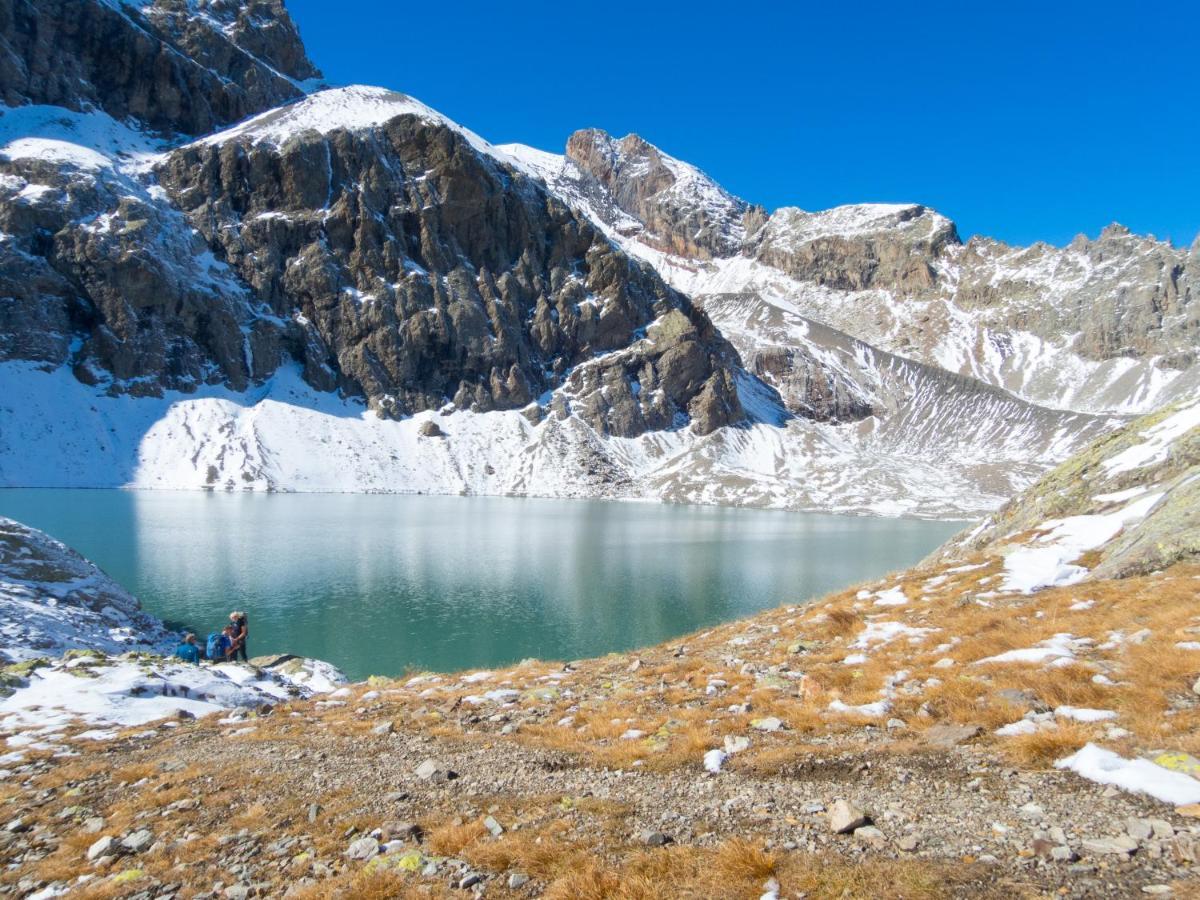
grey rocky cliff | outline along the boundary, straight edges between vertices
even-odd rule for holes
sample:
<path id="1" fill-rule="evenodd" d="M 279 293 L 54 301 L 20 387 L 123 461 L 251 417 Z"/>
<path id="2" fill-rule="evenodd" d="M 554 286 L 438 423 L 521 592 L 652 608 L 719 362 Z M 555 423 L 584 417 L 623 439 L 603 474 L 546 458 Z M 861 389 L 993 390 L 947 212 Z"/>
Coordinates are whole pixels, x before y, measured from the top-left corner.
<path id="1" fill-rule="evenodd" d="M 279 0 L 236 2 L 229 0 L 157 0 L 149 4 L 71 0 L 0 0 L 0 99 L 9 106 L 49 104 L 76 111 L 97 107 L 119 120 L 134 118 L 155 131 L 200 134 L 298 97 L 303 92 L 295 82 L 320 76 L 306 56 L 296 29 Z"/>

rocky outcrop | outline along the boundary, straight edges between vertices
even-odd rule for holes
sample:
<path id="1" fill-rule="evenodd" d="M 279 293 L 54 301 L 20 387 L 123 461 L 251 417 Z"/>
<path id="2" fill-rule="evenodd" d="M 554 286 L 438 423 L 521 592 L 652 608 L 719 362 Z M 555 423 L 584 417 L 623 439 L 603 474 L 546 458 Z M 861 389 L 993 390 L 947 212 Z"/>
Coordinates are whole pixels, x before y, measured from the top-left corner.
<path id="1" fill-rule="evenodd" d="M 858 291 L 876 287 L 908 293 L 931 289 L 936 281 L 934 262 L 946 247 L 959 243 L 955 226 L 947 219 L 919 205 L 866 205 L 841 207 L 816 214 L 793 208 L 782 208 L 771 215 L 759 232 L 751 237 L 744 250 L 746 254 L 797 279 L 837 290 Z"/>
<path id="2" fill-rule="evenodd" d="M 1162 355 L 1168 368 L 1185 369 L 1197 362 L 1196 347 L 1200 342 L 1200 255 L 1149 237 L 1136 235 L 1116 223 L 1104 229 L 1096 240 L 1080 235 L 1063 250 L 1039 242 L 1025 249 L 982 238 L 971 239 L 954 262 L 959 272 L 955 303 L 964 309 L 983 311 L 996 325 L 1011 330 L 1027 330 L 1042 334 L 1075 334 L 1071 346 L 1084 358 L 1099 360 L 1121 357 L 1140 358 Z M 1047 293 L 1062 293 L 1061 302 L 1045 303 Z M 1055 291 L 1054 282 L 1071 286 L 1068 292 Z"/>
<path id="3" fill-rule="evenodd" d="M 751 292 L 890 351 L 1007 389 L 1041 405 L 1087 412 L 1141 412 L 1200 390 L 1200 310 L 1196 298 L 1200 276 L 1200 241 L 1188 250 L 1111 225 L 1095 241 L 1080 237 L 1066 247 L 1012 247 L 981 237 L 962 244 L 952 221 L 919 204 L 858 204 L 816 212 L 784 207 L 769 215 L 730 195 L 708 177 L 632 135 L 617 141 L 600 131 L 573 134 L 562 157 L 511 144 L 507 149 L 539 172 L 553 192 L 606 227 L 625 248 L 655 265 L 669 282 L 695 298 Z M 679 180 L 697 187 L 690 192 L 677 189 Z"/>
<path id="4" fill-rule="evenodd" d="M 72 648 L 112 653 L 134 650 L 164 650 L 170 637 L 162 622 L 143 612 L 137 600 L 93 564 L 73 550 L 45 534 L 9 519 L 0 518 L 0 664 L 58 655 Z"/>
<path id="5" fill-rule="evenodd" d="M 1124 427 L 1097 440 L 1062 464 L 988 518 L 983 524 L 946 545 L 937 555 L 940 559 L 954 559 L 981 552 L 1006 552 L 1012 543 L 1054 531 L 1065 519 L 1076 523 L 1074 531 L 1093 530 L 1105 537 L 1092 551 L 1094 559 L 1087 564 L 1093 578 L 1118 578 L 1160 571 L 1177 562 L 1200 557 L 1200 401 L 1191 401 L 1137 419 Z M 1121 521 L 1107 527 L 1103 523 L 1104 517 L 1115 517 Z M 1133 505 L 1141 508 L 1136 514 L 1128 512 Z"/>
<path id="6" fill-rule="evenodd" d="M 320 76 L 306 57 L 296 29 L 279 0 L 192 0 L 157 0 L 151 3 L 106 2 L 95 0 L 0 0 L 0 97 L 6 105 L 49 104 L 76 111 L 97 107 L 120 121 L 132 117 L 155 131 L 201 134 L 302 95 L 296 81 Z"/>

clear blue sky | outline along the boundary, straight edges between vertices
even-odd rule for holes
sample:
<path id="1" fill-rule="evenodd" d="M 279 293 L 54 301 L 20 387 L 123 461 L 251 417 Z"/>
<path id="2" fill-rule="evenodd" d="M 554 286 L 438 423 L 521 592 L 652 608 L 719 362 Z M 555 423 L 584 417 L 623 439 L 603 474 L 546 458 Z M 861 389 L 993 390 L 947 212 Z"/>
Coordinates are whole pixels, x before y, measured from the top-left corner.
<path id="1" fill-rule="evenodd" d="M 410 3 L 395 0 L 286 0 L 314 60 L 333 84 L 374 83 L 411 94 L 496 143 L 516 141 L 559 152 L 574 129 L 597 126 L 620 136 L 632 132 L 705 170 L 732 192 L 771 208 L 791 204 L 813 210 L 851 201 L 916 201 L 955 218 L 964 237 L 977 232 L 1020 243 L 1041 239 L 1062 244 L 1081 231 L 1094 236 L 1110 220 L 1189 245 L 1200 229 L 1200 10 L 1195 2 L 938 3 L 684 3 L 636 2 Z"/>

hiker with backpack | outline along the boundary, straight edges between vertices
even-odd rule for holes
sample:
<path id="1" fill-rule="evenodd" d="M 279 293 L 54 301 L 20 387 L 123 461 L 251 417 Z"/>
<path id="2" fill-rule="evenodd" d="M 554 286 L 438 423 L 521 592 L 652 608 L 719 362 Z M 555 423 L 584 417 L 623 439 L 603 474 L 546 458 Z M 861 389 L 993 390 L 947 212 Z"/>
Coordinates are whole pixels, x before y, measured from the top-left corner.
<path id="1" fill-rule="evenodd" d="M 233 641 L 232 637 L 233 625 L 228 625 L 220 632 L 214 632 L 209 635 L 206 642 L 206 658 L 212 662 L 224 662 L 230 660 L 233 650 Z"/>
<path id="2" fill-rule="evenodd" d="M 247 614 L 243 611 L 235 611 L 230 613 L 230 619 L 234 630 L 232 635 L 233 647 L 232 659 L 236 660 L 240 654 L 243 662 L 248 662 L 247 644 L 248 630 Z"/>

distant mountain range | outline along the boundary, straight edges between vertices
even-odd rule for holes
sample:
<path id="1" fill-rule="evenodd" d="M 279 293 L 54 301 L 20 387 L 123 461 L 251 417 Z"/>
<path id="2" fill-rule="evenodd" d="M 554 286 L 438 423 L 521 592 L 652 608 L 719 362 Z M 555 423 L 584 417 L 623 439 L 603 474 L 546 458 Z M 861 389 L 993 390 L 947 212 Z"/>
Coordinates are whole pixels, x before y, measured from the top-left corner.
<path id="1" fill-rule="evenodd" d="M 962 244 L 951 221 L 919 205 L 857 205 L 817 213 L 756 208 L 641 139 L 588 130 L 571 135 L 564 156 L 488 142 L 407 96 L 375 87 L 324 88 L 281 2 L 51 0 L 0 12 L 0 485 L 403 491 L 638 498 L 958 517 L 992 509 L 1091 438 L 1133 415 L 1200 391 L 1200 241 L 1187 251 L 1110 226 L 1097 240 L 1018 249 L 980 238 Z"/>

